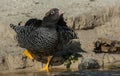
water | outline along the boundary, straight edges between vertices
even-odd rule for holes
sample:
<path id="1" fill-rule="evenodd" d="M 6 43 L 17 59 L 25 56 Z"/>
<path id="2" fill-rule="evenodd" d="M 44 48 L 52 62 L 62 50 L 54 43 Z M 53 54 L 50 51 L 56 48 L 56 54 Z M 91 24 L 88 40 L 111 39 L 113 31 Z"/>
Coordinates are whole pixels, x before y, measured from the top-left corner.
<path id="1" fill-rule="evenodd" d="M 115 70 L 111 71 L 88 71 L 82 70 L 84 71 L 69 72 L 52 72 L 48 73 L 44 72 L 26 72 L 12 73 L 8 73 L 0 74 L 0 76 L 120 76 L 120 70 L 116 70 L 115 72 Z"/>
<path id="2" fill-rule="evenodd" d="M 51 73 L 39 72 L 24 72 L 20 73 L 12 73 L 0 74 L 0 76 L 53 76 L 57 73 Z"/>

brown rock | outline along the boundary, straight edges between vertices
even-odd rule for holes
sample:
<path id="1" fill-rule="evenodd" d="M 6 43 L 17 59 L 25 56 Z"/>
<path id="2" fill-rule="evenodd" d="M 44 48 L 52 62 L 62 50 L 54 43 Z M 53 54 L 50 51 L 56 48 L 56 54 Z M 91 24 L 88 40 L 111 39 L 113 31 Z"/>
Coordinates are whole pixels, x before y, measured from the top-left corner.
<path id="1" fill-rule="evenodd" d="M 95 49 L 94 47 L 94 52 L 99 53 L 120 53 L 120 41 L 107 39 L 103 38 L 98 38 L 98 40 L 94 43 Z"/>

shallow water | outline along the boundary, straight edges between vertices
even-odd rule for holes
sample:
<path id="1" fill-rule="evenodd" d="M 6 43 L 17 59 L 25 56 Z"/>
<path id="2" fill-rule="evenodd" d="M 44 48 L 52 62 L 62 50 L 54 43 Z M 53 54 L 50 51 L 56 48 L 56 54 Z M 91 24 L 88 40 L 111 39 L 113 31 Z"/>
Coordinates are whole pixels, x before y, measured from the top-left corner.
<path id="1" fill-rule="evenodd" d="M 48 73 L 42 72 L 26 72 L 16 73 L 12 73 L 0 74 L 0 76 L 120 76 L 120 70 L 115 70 L 117 71 L 113 70 L 115 71 L 83 71 L 69 72 L 52 72 Z"/>
<path id="2" fill-rule="evenodd" d="M 26 72 L 22 73 L 12 73 L 0 74 L 0 76 L 54 76 L 56 74 L 54 73 L 45 73 L 39 72 L 41 73 L 37 72 L 30 72 L 32 73 L 28 72 L 24 73 Z"/>

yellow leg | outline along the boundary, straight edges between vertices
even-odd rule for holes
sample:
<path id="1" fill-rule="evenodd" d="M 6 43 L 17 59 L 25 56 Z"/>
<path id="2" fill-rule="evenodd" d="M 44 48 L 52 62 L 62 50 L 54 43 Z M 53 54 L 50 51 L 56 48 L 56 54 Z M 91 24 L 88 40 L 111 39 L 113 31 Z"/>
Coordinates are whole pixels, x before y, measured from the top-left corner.
<path id="1" fill-rule="evenodd" d="M 41 71 L 44 71 L 49 72 L 49 66 L 51 59 L 50 55 L 47 60 L 47 63 L 45 67 L 44 68 L 43 67 Z"/>
<path id="2" fill-rule="evenodd" d="M 25 50 L 23 54 L 29 58 L 31 60 L 35 59 L 34 58 L 32 54 L 27 50 Z"/>

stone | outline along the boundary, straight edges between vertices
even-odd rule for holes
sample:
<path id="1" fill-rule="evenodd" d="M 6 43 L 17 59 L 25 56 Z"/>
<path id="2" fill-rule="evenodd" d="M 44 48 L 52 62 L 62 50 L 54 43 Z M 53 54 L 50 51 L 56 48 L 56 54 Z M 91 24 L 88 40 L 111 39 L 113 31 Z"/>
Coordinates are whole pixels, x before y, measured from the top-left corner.
<path id="1" fill-rule="evenodd" d="M 98 38 L 96 42 L 94 44 L 94 50 L 93 51 L 97 53 L 120 53 L 120 41 L 107 39 L 105 38 Z"/>
<path id="2" fill-rule="evenodd" d="M 84 58 L 83 60 L 82 58 L 81 64 L 79 64 L 78 68 L 79 70 L 84 69 L 99 69 L 100 67 L 100 66 L 97 60 L 90 58 Z"/>

